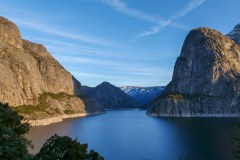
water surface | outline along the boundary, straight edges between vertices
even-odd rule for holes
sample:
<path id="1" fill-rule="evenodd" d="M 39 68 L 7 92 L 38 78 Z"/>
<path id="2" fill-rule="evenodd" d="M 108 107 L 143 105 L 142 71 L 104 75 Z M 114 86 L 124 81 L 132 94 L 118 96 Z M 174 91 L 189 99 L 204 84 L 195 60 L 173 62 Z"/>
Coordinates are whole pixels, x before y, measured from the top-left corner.
<path id="1" fill-rule="evenodd" d="M 141 110 L 111 110 L 107 114 L 82 118 L 68 119 L 58 123 L 52 124 L 47 126 L 33 127 L 27 137 L 32 140 L 35 147 L 33 154 L 37 152 L 47 138 L 56 133 L 60 135 L 67 135 L 73 138 L 77 138 L 82 143 L 88 143 L 90 149 L 93 149 L 97 151 L 108 160 L 147 160 L 194 159 L 220 159 L 232 159 L 232 151 L 231 136 L 237 131 L 236 123 L 240 122 L 240 119 L 234 118 L 156 118 L 145 116 L 145 111 Z"/>

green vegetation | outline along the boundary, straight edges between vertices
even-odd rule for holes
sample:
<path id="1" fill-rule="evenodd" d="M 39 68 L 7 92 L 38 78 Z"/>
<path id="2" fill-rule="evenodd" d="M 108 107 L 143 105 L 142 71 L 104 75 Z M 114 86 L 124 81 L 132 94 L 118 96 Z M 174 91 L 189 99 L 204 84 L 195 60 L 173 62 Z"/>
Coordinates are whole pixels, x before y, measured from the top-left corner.
<path id="1" fill-rule="evenodd" d="M 8 105 L 9 104 L 0 104 L 0 159 L 5 159 L 9 160 L 18 159 L 29 159 L 32 157 L 28 152 L 27 147 L 31 147 L 31 142 L 27 140 L 23 135 L 29 131 L 29 124 L 27 123 L 20 123 L 23 119 L 23 117 L 19 116 L 17 111 L 12 110 Z"/>
<path id="2" fill-rule="evenodd" d="M 67 114 L 74 114 L 74 111 L 70 110 L 65 110 L 64 113 Z"/>
<path id="3" fill-rule="evenodd" d="M 39 159 L 43 160 L 48 159 L 48 160 L 53 159 L 51 160 L 62 159 L 71 160 L 71 159 L 75 160 L 79 159 L 84 160 L 103 160 L 103 159 L 98 153 L 93 150 L 91 150 L 88 154 L 87 150 L 88 146 L 87 144 L 81 144 L 76 140 L 78 139 L 73 140 L 69 137 L 65 136 L 61 137 L 57 135 L 55 135 L 50 138 L 50 140 L 49 138 L 43 146 L 40 151 L 34 158 L 34 159 L 39 160 Z"/>
<path id="4" fill-rule="evenodd" d="M 41 95 L 52 97 L 51 98 L 55 99 L 59 99 L 67 97 L 67 98 L 76 97 L 74 95 L 70 95 L 66 93 L 62 92 L 61 92 L 57 94 L 46 92 Z"/>
<path id="5" fill-rule="evenodd" d="M 192 94 L 194 95 L 183 93 L 168 93 L 170 94 L 165 93 L 161 95 L 160 94 L 160 98 L 170 98 L 174 100 L 180 100 L 187 99 L 191 100 L 196 99 L 200 97 L 200 94 Z"/>
<path id="6" fill-rule="evenodd" d="M 168 97 L 174 100 L 180 100 L 184 99 L 184 96 L 181 94 L 169 94 Z"/>
<path id="7" fill-rule="evenodd" d="M 68 98 L 74 97 L 74 95 L 71 95 L 61 92 L 57 94 L 46 92 L 42 94 L 38 97 L 38 100 L 39 104 L 35 106 L 33 105 L 24 105 L 18 106 L 16 107 L 21 114 L 27 114 L 29 115 L 34 113 L 35 112 L 45 112 L 49 107 L 50 109 L 50 106 L 48 102 L 47 103 L 47 98 L 50 97 L 53 99 L 59 99 L 67 97 Z M 59 110 L 56 110 L 56 113 L 59 113 Z"/>
<path id="8" fill-rule="evenodd" d="M 89 153 L 87 150 L 89 145 L 85 144 L 80 144 L 77 139 L 73 140 L 69 137 L 65 136 L 61 137 L 57 135 L 52 136 L 43 146 L 38 153 L 34 156 L 29 153 L 27 148 L 32 146 L 31 141 L 27 140 L 24 135 L 28 132 L 30 127 L 28 123 L 21 123 L 23 117 L 18 114 L 18 111 L 11 108 L 6 104 L 0 104 L 0 159 L 9 160 L 54 160 L 58 159 L 59 160 L 75 160 L 79 159 L 84 160 L 103 160 L 104 158 L 99 155 L 100 154 L 92 150 Z"/>

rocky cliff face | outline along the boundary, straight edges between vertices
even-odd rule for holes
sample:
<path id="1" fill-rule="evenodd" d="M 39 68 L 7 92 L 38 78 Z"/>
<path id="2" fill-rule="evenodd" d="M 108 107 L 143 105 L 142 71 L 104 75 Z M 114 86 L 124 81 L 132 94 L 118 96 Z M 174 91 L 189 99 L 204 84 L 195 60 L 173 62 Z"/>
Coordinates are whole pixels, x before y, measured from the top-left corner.
<path id="1" fill-rule="evenodd" d="M 145 105 L 149 103 L 159 96 L 164 90 L 165 88 L 165 86 L 146 87 L 129 86 L 123 86 L 125 87 L 121 87 L 121 91 L 122 90 L 129 95 L 136 99 L 142 106 L 141 108 L 145 108 Z"/>
<path id="2" fill-rule="evenodd" d="M 206 28 L 198 28 L 191 31 L 188 35 L 185 41 L 180 55 L 175 64 L 172 80 L 167 86 L 165 92 L 155 101 L 151 104 L 147 114 L 155 116 L 231 116 L 238 116 L 240 112 L 240 47 L 236 42 L 235 38 L 231 39 L 227 36 L 222 35 L 221 33 L 215 30 Z"/>
<path id="3" fill-rule="evenodd" d="M 8 103 L 12 106 L 23 106 L 35 106 L 39 105 L 42 101 L 38 98 L 42 95 L 46 95 L 46 93 L 53 93 L 51 94 L 47 94 L 49 98 L 44 97 L 46 98 L 45 104 L 51 97 L 51 95 L 57 95 L 60 93 L 64 93 L 67 95 L 81 95 L 82 93 L 81 84 L 55 60 L 43 45 L 33 43 L 22 39 L 19 31 L 16 25 L 8 20 L 0 16 L 0 87 L 0 102 L 4 103 Z M 61 100 L 62 105 L 57 105 L 57 103 L 49 103 L 49 107 L 55 107 L 57 108 L 61 106 L 67 110 L 68 107 L 73 105 L 69 103 L 74 99 L 74 106 L 80 108 L 73 110 L 73 112 L 86 112 L 90 106 L 85 106 L 83 101 L 76 96 L 71 96 L 70 101 L 64 101 L 63 99 L 68 96 L 63 96 Z M 52 116 L 47 114 L 44 109 L 43 114 L 36 114 L 39 115 L 44 115 L 44 117 Z M 103 111 L 100 106 L 96 111 Z M 32 115 L 27 115 L 29 116 L 33 118 Z M 55 96 L 55 101 L 57 100 Z M 37 116 L 34 118 L 38 118 Z"/>
<path id="4" fill-rule="evenodd" d="M 140 106 L 140 105 L 135 99 L 128 95 L 119 88 L 114 86 L 111 84 L 107 82 L 104 82 L 94 88 L 83 86 L 83 90 L 85 94 L 90 96 L 96 99 L 103 105 L 105 109 L 109 109 L 126 108 L 139 108 Z"/>

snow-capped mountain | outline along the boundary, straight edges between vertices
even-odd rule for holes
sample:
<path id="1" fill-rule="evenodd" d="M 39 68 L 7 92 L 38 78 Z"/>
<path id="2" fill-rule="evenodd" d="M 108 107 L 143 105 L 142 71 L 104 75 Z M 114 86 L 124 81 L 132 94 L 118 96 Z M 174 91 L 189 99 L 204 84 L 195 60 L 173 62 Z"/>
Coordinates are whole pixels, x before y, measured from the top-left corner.
<path id="1" fill-rule="evenodd" d="M 239 24 L 235 26 L 233 30 L 229 33 L 226 35 L 228 36 L 237 43 L 240 44 L 240 24 Z"/>
<path id="2" fill-rule="evenodd" d="M 122 90 L 129 95 L 133 97 L 142 105 L 144 105 L 152 101 L 153 100 L 163 92 L 165 88 L 165 86 L 146 87 L 129 86 L 124 86 L 119 88 L 121 88 L 121 90 Z"/>

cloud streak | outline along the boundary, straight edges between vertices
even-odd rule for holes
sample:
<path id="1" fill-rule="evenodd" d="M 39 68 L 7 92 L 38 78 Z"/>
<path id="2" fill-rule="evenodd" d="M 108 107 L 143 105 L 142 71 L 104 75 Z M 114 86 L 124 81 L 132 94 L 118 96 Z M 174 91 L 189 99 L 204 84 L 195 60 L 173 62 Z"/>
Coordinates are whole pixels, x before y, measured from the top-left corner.
<path id="1" fill-rule="evenodd" d="M 123 47 L 123 46 L 116 44 L 107 40 L 90 36 L 86 35 L 79 34 L 66 32 L 62 30 L 59 30 L 55 28 L 50 27 L 52 26 L 45 25 L 39 22 L 38 23 L 34 22 L 31 22 L 20 19 L 16 17 L 10 17 L 10 19 L 19 25 L 21 25 L 30 29 L 39 31 L 45 33 L 49 34 L 63 38 L 64 38 L 81 41 L 82 42 L 94 44 L 103 46 L 114 47 Z"/>
<path id="2" fill-rule="evenodd" d="M 116 60 L 117 61 L 102 59 L 97 59 L 84 57 L 68 56 L 62 56 L 56 55 L 57 60 L 58 60 L 61 62 L 70 63 L 87 64 L 92 64 L 96 65 L 107 66 L 111 68 L 112 69 L 125 72 L 143 72 L 156 73 L 156 74 L 162 71 L 164 71 L 157 67 L 145 66 L 146 65 L 131 64 L 127 62 L 123 62 Z M 165 69 L 164 72 L 166 71 Z"/>
<path id="3" fill-rule="evenodd" d="M 120 0 L 101 0 L 101 2 L 108 5 L 112 7 L 117 11 L 130 16 L 133 17 L 147 21 L 154 23 L 158 23 L 160 18 L 158 17 L 156 17 L 152 15 L 139 11 L 128 7 L 127 4 Z"/>
<path id="4" fill-rule="evenodd" d="M 159 17 L 143 12 L 140 11 L 129 7 L 128 6 L 126 3 L 121 0 L 99 0 L 103 3 L 113 8 L 117 11 L 123 14 L 136 18 L 156 24 L 148 30 L 140 33 L 135 36 L 138 37 L 142 37 L 158 33 L 159 32 L 163 29 L 168 26 L 170 26 L 174 28 L 183 29 L 185 30 L 189 28 L 188 27 L 184 25 L 180 25 L 173 22 L 173 21 L 178 19 L 186 15 L 193 10 L 204 3 L 205 0 L 192 0 L 188 3 L 186 7 L 183 8 L 174 14 L 169 18 L 165 20 Z"/>
<path id="5" fill-rule="evenodd" d="M 29 36 L 30 39 L 35 39 L 33 40 L 38 41 L 45 44 L 49 50 L 50 49 L 51 49 L 55 51 L 59 51 L 63 52 L 68 53 L 83 54 L 81 53 L 92 55 L 110 56 L 114 56 L 114 54 L 107 51 L 102 50 L 94 48 L 87 47 L 83 45 L 80 45 L 76 43 L 71 43 L 59 40 L 50 39 L 48 38 L 44 38 Z"/>
<path id="6" fill-rule="evenodd" d="M 161 24 L 156 25 L 151 28 L 150 29 L 150 30 L 145 31 L 137 35 L 136 37 L 142 37 L 158 33 L 159 32 L 166 27 L 172 23 L 173 21 L 178 19 L 186 15 L 193 10 L 203 4 L 205 0 L 191 0 L 187 5 L 187 6 L 183 8 L 179 11 L 177 12 L 167 20 L 166 21 L 159 23 Z"/>

